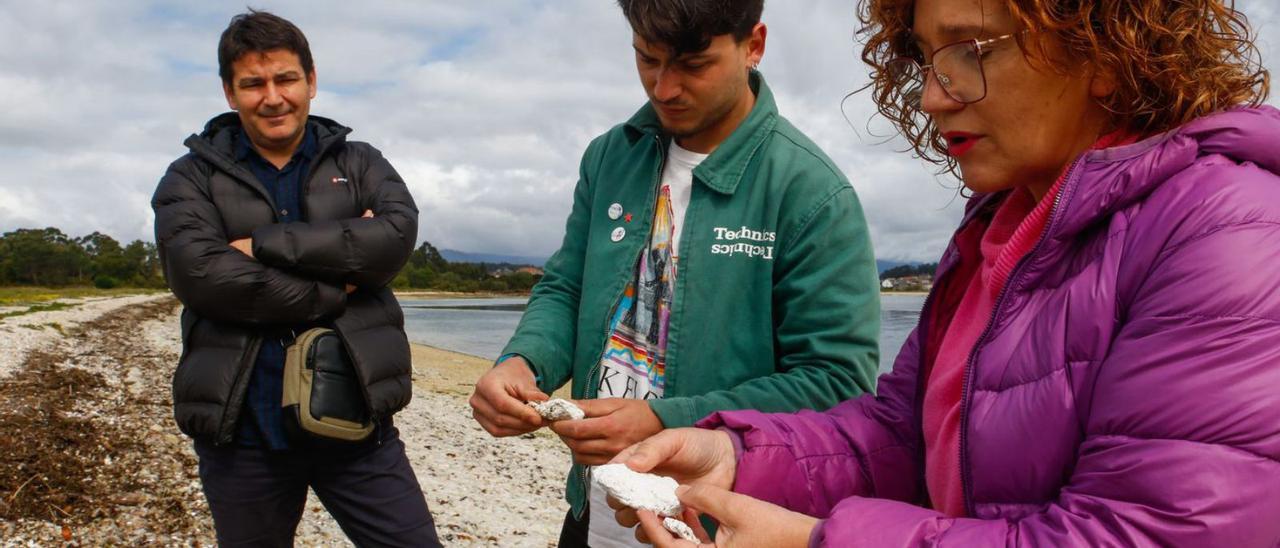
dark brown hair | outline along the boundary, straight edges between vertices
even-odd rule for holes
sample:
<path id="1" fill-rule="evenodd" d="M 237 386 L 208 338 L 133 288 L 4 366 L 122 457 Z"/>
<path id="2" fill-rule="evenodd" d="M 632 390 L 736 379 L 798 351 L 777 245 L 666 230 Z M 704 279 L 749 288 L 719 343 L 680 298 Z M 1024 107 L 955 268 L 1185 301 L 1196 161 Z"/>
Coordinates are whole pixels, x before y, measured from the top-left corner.
<path id="1" fill-rule="evenodd" d="M 306 37 L 297 26 L 285 19 L 265 11 L 250 9 L 248 12 L 234 16 L 221 36 L 218 47 L 219 74 L 225 84 L 231 85 L 233 74 L 233 63 L 245 54 L 253 52 L 259 53 L 277 49 L 284 49 L 298 55 L 303 70 L 308 76 L 314 72 L 313 60 Z"/>
<path id="2" fill-rule="evenodd" d="M 1241 104 L 1260 105 L 1269 95 L 1269 74 L 1264 68 L 1246 17 L 1234 8 L 1233 0 L 1003 0 L 1012 17 L 1030 32 L 1019 36 L 1019 47 L 1036 49 L 1038 62 L 1046 59 L 1051 68 L 1065 73 L 1071 64 L 1083 60 L 1114 78 L 1118 89 L 1100 102 L 1111 114 L 1114 127 L 1144 134 L 1170 130 L 1200 116 Z M 861 59 L 872 68 L 870 87 L 879 112 L 896 126 L 920 157 L 954 173 L 958 165 L 946 152 L 946 143 L 929 117 L 914 107 L 893 85 L 885 67 L 893 58 L 919 55 L 911 36 L 915 0 L 861 0 L 858 13 L 865 41 Z M 1027 35 L 1053 39 L 1067 55 L 1049 56 L 1045 40 L 1023 39 Z"/>
<path id="3" fill-rule="evenodd" d="M 707 48 L 714 37 L 730 33 L 738 43 L 749 36 L 752 30 L 760 20 L 765 0 L 618 0 L 619 5 L 634 31 L 648 42 L 669 46 L 675 55 L 701 51 Z"/>

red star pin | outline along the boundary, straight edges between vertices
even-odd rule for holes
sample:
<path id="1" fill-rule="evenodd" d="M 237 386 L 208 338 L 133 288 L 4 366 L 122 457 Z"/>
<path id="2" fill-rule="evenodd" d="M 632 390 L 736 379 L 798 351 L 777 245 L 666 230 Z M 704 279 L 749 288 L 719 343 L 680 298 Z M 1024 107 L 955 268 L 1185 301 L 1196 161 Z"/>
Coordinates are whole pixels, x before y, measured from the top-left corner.
<path id="1" fill-rule="evenodd" d="M 632 221 L 632 217 L 633 217 L 631 213 L 627 213 L 624 217 L 624 221 L 628 223 Z"/>

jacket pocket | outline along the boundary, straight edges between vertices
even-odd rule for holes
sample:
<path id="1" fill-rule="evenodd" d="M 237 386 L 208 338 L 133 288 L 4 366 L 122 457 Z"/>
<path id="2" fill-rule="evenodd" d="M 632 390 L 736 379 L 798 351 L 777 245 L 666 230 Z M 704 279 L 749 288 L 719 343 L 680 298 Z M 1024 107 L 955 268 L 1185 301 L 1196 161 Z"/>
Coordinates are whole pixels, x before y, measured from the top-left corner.
<path id="1" fill-rule="evenodd" d="M 243 397 L 237 398 L 236 389 L 243 393 L 242 381 L 247 381 L 245 361 L 256 348 L 250 335 L 242 329 L 195 316 L 193 312 L 184 312 L 182 326 L 184 351 L 172 378 L 172 392 L 176 420 L 180 429 L 190 436 L 222 443 L 223 427 L 228 411 L 234 416 Z"/>

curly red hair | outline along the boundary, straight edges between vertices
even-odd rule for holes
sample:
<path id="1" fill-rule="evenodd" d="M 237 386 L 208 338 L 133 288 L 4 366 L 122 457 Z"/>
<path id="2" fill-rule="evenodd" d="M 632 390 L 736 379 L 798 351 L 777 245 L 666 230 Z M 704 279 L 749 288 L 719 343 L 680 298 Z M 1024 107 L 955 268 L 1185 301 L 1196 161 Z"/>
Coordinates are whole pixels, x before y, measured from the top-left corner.
<path id="1" fill-rule="evenodd" d="M 1003 0 L 1011 15 L 1029 32 L 1017 38 L 1025 53 L 1038 42 L 1037 58 L 1083 60 L 1114 77 L 1117 89 L 1101 103 L 1113 116 L 1113 126 L 1144 134 L 1166 131 L 1206 114 L 1241 104 L 1257 105 L 1265 101 L 1270 91 L 1269 73 L 1264 69 L 1246 17 L 1228 0 L 1153 0 L 1131 1 L 1069 0 Z M 929 117 L 914 107 L 892 84 L 885 67 L 892 59 L 919 54 L 911 35 L 915 0 L 860 0 L 858 14 L 865 40 L 861 58 L 872 68 L 870 88 L 880 114 L 894 124 L 920 157 L 956 174 L 957 164 L 946 152 L 946 143 Z M 1026 35 L 1051 39 L 1066 56 L 1046 55 L 1045 40 L 1025 40 Z M 1066 72 L 1065 62 L 1047 61 L 1053 69 Z"/>

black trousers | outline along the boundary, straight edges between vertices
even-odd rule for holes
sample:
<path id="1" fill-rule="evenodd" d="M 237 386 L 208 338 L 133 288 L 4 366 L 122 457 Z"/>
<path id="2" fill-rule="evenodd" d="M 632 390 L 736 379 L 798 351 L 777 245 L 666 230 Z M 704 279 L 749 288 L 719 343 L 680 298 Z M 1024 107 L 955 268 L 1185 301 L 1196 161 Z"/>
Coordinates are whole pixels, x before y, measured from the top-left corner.
<path id="1" fill-rule="evenodd" d="M 278 452 L 233 446 L 218 447 L 197 440 L 194 447 L 199 459 L 199 473 L 214 521 L 219 546 L 270 547 L 291 546 L 304 508 L 308 488 L 312 489 L 352 542 L 358 546 L 440 546 L 432 517 L 394 425 L 380 431 L 381 443 L 373 442 L 347 447 L 309 448 Z"/>
<path id="2" fill-rule="evenodd" d="M 558 543 L 558 548 L 588 548 L 588 541 L 589 521 L 590 517 L 589 508 L 583 511 L 582 520 L 575 519 L 571 509 L 567 512 Z"/>

